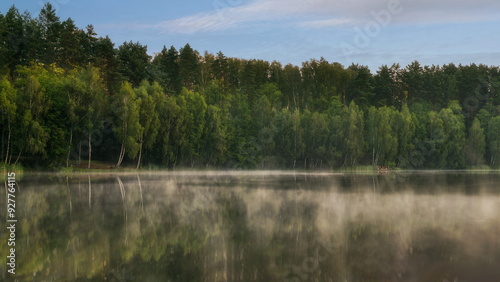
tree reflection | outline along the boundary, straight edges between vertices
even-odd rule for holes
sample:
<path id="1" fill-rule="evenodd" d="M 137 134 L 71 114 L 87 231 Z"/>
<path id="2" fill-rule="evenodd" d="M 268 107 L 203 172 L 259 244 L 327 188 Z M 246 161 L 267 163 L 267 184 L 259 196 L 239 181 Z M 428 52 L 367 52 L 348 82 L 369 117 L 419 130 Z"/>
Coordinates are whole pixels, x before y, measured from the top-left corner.
<path id="1" fill-rule="evenodd" d="M 264 176 L 231 176 L 175 174 L 155 175 L 83 175 L 75 174 L 62 177 L 24 176 L 23 191 L 18 197 L 20 217 L 17 242 L 19 268 L 16 275 L 20 280 L 33 279 L 39 281 L 113 281 L 249 281 L 415 281 L 439 281 L 480 277 L 482 281 L 496 281 L 500 273 L 494 266 L 500 262 L 500 222 L 496 219 L 500 211 L 498 192 L 491 191 L 489 184 L 498 182 L 498 175 L 460 175 L 462 181 L 452 181 L 449 176 L 436 175 L 396 177 L 392 175 L 321 176 L 307 175 L 308 182 L 300 175 Z M 425 193 L 421 185 L 431 184 L 440 192 Z M 7 248 L 5 240 L 0 240 L 0 247 L 3 253 Z M 475 185 L 473 196 L 464 187 Z M 287 187 L 280 190 L 278 183 Z"/>

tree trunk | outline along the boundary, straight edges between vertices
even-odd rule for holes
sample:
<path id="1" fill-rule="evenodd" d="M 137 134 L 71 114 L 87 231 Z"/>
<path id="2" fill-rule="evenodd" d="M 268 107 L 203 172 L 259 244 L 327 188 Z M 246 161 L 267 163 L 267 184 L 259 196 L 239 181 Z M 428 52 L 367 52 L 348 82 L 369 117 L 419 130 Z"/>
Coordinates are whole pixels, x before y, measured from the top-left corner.
<path id="1" fill-rule="evenodd" d="M 15 162 L 14 165 L 16 165 L 20 158 L 22 151 L 22 149 L 19 153 Z M 9 162 L 10 164 L 10 159 Z"/>
<path id="2" fill-rule="evenodd" d="M 117 168 L 119 168 L 123 160 L 124 155 L 125 153 L 125 149 L 123 144 L 122 143 L 121 149 L 118 160 L 116 167 Z"/>
<path id="3" fill-rule="evenodd" d="M 141 180 L 139 174 L 136 174 L 138 181 L 140 193 L 141 201 L 141 210 L 144 215 L 143 195 L 142 188 Z"/>
<path id="4" fill-rule="evenodd" d="M 121 145 L 121 147 L 118 159 L 116 166 L 116 168 L 119 168 L 121 164 L 121 158 L 123 150 L 123 145 Z"/>
<path id="5" fill-rule="evenodd" d="M 72 213 L 72 207 L 71 194 L 71 190 L 69 184 L 69 178 L 70 177 L 66 176 L 66 186 L 68 190 L 69 205 L 70 209 L 70 217 Z"/>
<path id="6" fill-rule="evenodd" d="M 82 143 L 81 141 L 78 145 L 79 149 L 77 150 L 79 150 L 78 155 L 78 166 L 80 166 L 81 162 L 81 143 Z"/>
<path id="7" fill-rule="evenodd" d="M 11 126 L 9 121 L 8 123 L 8 131 L 7 146 L 6 153 L 5 162 L 7 165 L 8 158 L 10 151 L 10 146 L 11 130 Z"/>
<path id="8" fill-rule="evenodd" d="M 2 131 L 1 144 L 1 152 L 0 159 L 3 159 L 4 153 L 4 146 L 5 140 L 4 142 L 5 129 L 6 128 L 2 127 Z"/>
<path id="9" fill-rule="evenodd" d="M 91 167 L 91 163 L 92 149 L 92 145 L 91 138 L 92 134 L 93 133 L 89 132 L 88 140 L 89 152 L 88 165 L 88 169 L 92 168 Z"/>
<path id="10" fill-rule="evenodd" d="M 140 146 L 138 160 L 136 169 L 139 169 L 140 167 L 141 162 L 142 150 L 143 144 L 141 141 Z"/>
<path id="11" fill-rule="evenodd" d="M 91 190 L 92 190 L 91 184 L 91 180 L 90 175 L 88 175 L 88 179 L 89 191 L 89 195 L 88 200 L 89 210 L 91 207 L 91 192 L 92 194 Z"/>
<path id="12" fill-rule="evenodd" d="M 72 145 L 73 131 L 71 128 L 70 133 L 70 141 L 69 141 L 67 157 L 66 162 L 66 167 L 69 167 L 69 162 L 71 151 Z"/>
<path id="13" fill-rule="evenodd" d="M 210 152 L 209 157 L 207 161 L 206 165 L 207 169 L 211 161 L 212 157 L 212 152 L 211 154 Z"/>

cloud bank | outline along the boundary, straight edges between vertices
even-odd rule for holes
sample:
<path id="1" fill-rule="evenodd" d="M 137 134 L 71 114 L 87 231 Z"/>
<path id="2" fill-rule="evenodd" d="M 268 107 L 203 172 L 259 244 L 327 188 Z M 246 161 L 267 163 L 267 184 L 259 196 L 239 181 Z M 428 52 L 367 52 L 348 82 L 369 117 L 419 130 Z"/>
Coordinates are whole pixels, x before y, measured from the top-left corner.
<path id="1" fill-rule="evenodd" d="M 500 20 L 500 2 L 495 0 L 443 0 L 439 1 L 425 0 L 255 0 L 239 6 L 234 6 L 235 0 L 214 0 L 213 4 L 214 10 L 165 21 L 148 27 L 157 28 L 164 32 L 186 34 L 198 32 L 210 32 L 227 30 L 262 22 L 272 22 L 287 21 L 290 25 L 303 28 L 320 29 L 351 24 L 361 24 L 369 20 L 373 13 L 388 9 L 391 5 L 401 9 L 401 13 L 391 18 L 393 22 L 418 24 L 460 22 L 474 22 Z"/>

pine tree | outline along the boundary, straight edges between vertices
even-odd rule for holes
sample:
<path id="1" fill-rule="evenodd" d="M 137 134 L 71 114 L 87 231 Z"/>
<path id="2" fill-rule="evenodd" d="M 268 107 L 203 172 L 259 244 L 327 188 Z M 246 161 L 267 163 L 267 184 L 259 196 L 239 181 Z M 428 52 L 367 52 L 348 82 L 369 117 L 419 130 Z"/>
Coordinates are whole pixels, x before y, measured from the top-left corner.
<path id="1" fill-rule="evenodd" d="M 142 46 L 139 42 L 135 43 L 131 42 L 124 42 L 118 49 L 118 58 L 120 65 L 120 72 L 123 77 L 134 86 L 138 86 L 143 80 L 148 78 L 148 68 L 150 57 L 147 53 L 147 46 Z"/>
<path id="2" fill-rule="evenodd" d="M 193 90 L 195 85 L 199 82 L 198 80 L 200 76 L 200 65 L 198 57 L 199 56 L 197 52 L 191 48 L 189 44 L 187 44 L 182 48 L 180 49 L 179 60 L 179 71 L 181 82 L 183 87 L 185 87 L 190 90 Z"/>

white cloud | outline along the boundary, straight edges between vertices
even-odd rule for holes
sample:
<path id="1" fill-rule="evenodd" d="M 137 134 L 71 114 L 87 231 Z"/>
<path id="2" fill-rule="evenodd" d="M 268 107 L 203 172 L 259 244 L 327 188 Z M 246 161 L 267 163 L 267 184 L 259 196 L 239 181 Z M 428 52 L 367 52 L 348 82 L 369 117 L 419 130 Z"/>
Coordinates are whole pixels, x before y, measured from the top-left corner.
<path id="1" fill-rule="evenodd" d="M 214 0 L 214 10 L 171 20 L 161 22 L 150 27 L 158 28 L 167 33 L 183 33 L 208 32 L 231 29 L 245 24 L 264 21 L 294 20 L 299 27 L 316 28 L 325 28 L 344 24 L 365 22 L 372 17 L 372 13 L 387 10 L 389 6 L 394 5 L 402 12 L 392 15 L 391 21 L 396 22 L 420 23 L 479 21 L 500 20 L 500 2 L 496 0 L 443 0 L 439 1 L 429 0 L 256 0 L 241 6 L 232 7 L 228 4 L 230 0 Z"/>
<path id="2" fill-rule="evenodd" d="M 309 28 L 325 28 L 338 26 L 348 24 L 353 22 L 352 19 L 338 18 L 334 18 L 332 19 L 316 20 L 312 20 L 304 21 L 299 23 L 299 26 Z"/>
<path id="3" fill-rule="evenodd" d="M 218 3 L 217 1 L 226 1 L 224 0 L 215 0 L 214 5 L 214 11 L 201 13 L 172 20 L 161 22 L 156 26 L 167 32 L 182 33 L 189 33 L 201 31 L 204 32 L 209 31 L 224 30 L 236 27 L 240 24 L 252 22 L 283 19 L 292 17 L 294 12 L 289 9 L 283 7 L 288 3 L 282 0 L 255 1 L 247 5 L 235 7 L 228 7 Z"/>

